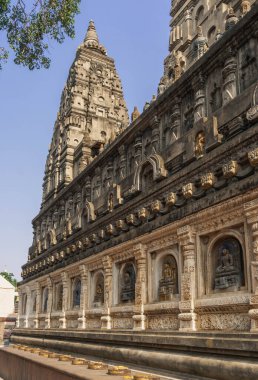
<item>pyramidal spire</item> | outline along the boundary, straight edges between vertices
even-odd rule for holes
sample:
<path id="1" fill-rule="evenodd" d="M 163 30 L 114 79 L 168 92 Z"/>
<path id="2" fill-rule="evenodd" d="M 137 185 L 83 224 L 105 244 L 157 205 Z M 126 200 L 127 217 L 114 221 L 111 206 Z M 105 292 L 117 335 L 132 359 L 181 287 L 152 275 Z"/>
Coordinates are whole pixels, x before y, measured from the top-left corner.
<path id="1" fill-rule="evenodd" d="M 99 40 L 95 26 L 94 21 L 92 20 L 90 20 L 88 28 L 84 41 L 84 46 L 88 48 L 94 49 L 98 49 L 99 50 L 103 53 L 105 53 L 105 49 L 101 44 L 100 46 Z"/>
<path id="2" fill-rule="evenodd" d="M 99 45 L 99 41 L 95 26 L 94 21 L 92 20 L 90 20 L 87 32 L 84 41 L 87 46 L 88 44 L 90 48 L 92 46 L 90 45 L 95 45 L 96 43 L 97 47 Z"/>

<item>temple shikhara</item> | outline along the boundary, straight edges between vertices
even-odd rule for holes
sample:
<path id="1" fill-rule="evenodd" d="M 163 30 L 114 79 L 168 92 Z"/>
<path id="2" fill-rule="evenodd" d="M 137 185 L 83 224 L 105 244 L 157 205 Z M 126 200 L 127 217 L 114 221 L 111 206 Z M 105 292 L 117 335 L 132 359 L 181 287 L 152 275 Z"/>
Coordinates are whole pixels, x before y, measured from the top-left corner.
<path id="1" fill-rule="evenodd" d="M 186 372 L 209 376 L 208 364 L 202 362 L 204 353 L 212 361 L 221 361 L 219 379 L 232 379 L 225 369 L 228 358 L 235 362 L 236 380 L 244 357 L 258 354 L 258 256 L 258 3 L 252 0 L 232 1 L 225 0 L 173 0 L 171 6 L 169 53 L 164 62 L 164 73 L 157 87 L 157 96 L 145 104 L 142 114 L 135 108 L 130 121 L 120 79 L 113 60 L 100 43 L 94 23 L 90 21 L 85 39 L 78 48 L 63 91 L 45 167 L 42 204 L 39 213 L 33 220 L 33 242 L 22 270 L 23 279 L 19 286 L 19 319 L 12 341 L 49 346 L 79 352 L 100 352 L 105 357 L 128 357 L 128 361 L 158 366 L 162 368 L 183 371 L 180 365 L 186 366 Z M 179 364 L 185 354 L 191 361 Z M 148 359 L 148 349 L 152 349 L 152 359 Z M 171 362 L 161 355 L 171 354 Z M 141 348 L 141 359 L 136 355 Z"/>

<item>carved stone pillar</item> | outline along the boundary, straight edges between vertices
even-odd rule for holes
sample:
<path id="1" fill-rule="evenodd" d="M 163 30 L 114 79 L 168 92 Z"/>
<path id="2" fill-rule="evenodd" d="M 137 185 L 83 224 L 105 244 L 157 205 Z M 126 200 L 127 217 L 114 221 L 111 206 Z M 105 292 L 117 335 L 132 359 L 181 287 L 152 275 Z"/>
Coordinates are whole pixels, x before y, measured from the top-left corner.
<path id="1" fill-rule="evenodd" d="M 223 80 L 223 105 L 227 104 L 230 101 L 236 97 L 237 93 L 237 78 L 236 80 L 237 64 L 236 57 L 231 54 L 230 54 L 228 58 L 225 60 L 224 67 L 222 72 Z"/>
<path id="2" fill-rule="evenodd" d="M 41 298 L 41 288 L 39 283 L 37 281 L 36 290 L 36 305 L 35 318 L 33 322 L 34 322 L 34 328 L 39 328 L 39 321 L 38 316 L 40 312 Z"/>
<path id="3" fill-rule="evenodd" d="M 135 306 L 134 310 L 135 314 L 133 315 L 134 325 L 134 330 L 146 330 L 146 317 L 144 314 L 144 304 L 146 303 L 147 295 L 146 293 L 147 289 L 147 253 L 146 248 L 143 244 L 139 244 L 134 247 L 134 255 L 136 263 L 136 274 L 135 297 Z"/>
<path id="4" fill-rule="evenodd" d="M 175 99 L 175 103 L 173 106 L 172 111 L 170 116 L 171 126 L 171 142 L 173 142 L 177 140 L 180 136 L 181 124 L 181 114 L 180 105 L 180 101 L 177 97 L 177 99 Z"/>
<path id="5" fill-rule="evenodd" d="M 205 88 L 205 81 L 202 75 L 199 75 L 193 82 L 193 86 L 195 91 L 195 95 L 194 114 L 194 121 L 195 123 L 202 119 L 205 119 L 207 115 L 206 104 L 205 97 L 206 99 Z"/>
<path id="6" fill-rule="evenodd" d="M 125 146 L 123 145 L 118 148 L 118 149 L 120 156 L 120 171 L 119 176 L 120 174 L 120 180 L 123 180 L 126 176 L 126 168 L 127 164 L 126 155 Z"/>
<path id="7" fill-rule="evenodd" d="M 136 167 L 139 165 L 142 160 L 142 138 L 143 137 L 140 136 L 136 137 L 134 146 L 135 152 L 135 163 Z"/>
<path id="8" fill-rule="evenodd" d="M 106 186 L 106 190 L 108 190 L 111 186 L 113 182 L 113 162 L 111 161 L 109 161 L 107 167 L 107 171 Z"/>
<path id="9" fill-rule="evenodd" d="M 59 327 L 65 329 L 66 327 L 66 312 L 68 308 L 68 294 L 69 290 L 68 283 L 68 276 L 66 272 L 62 272 L 61 275 L 63 289 L 62 306 L 62 317 L 58 319 L 60 323 Z"/>
<path id="10" fill-rule="evenodd" d="M 88 268 L 86 265 L 82 265 L 78 268 L 80 269 L 81 279 L 81 290 L 80 305 L 80 309 L 78 321 L 78 327 L 81 329 L 86 329 L 87 321 L 86 314 L 86 310 L 88 306 Z"/>
<path id="11" fill-rule="evenodd" d="M 27 328 L 29 327 L 29 318 L 30 304 L 30 300 L 31 296 L 30 298 L 31 293 L 29 288 L 30 287 L 26 286 L 26 293 L 25 291 L 26 297 L 26 302 L 25 306 L 22 307 L 25 307 L 25 314 L 24 327 Z M 24 300 L 23 301 L 24 303 Z"/>
<path id="12" fill-rule="evenodd" d="M 45 319 L 45 328 L 51 328 L 51 315 L 53 299 L 53 286 L 52 281 L 50 277 L 49 276 L 47 280 L 48 294 L 47 312 L 47 317 Z"/>
<path id="13" fill-rule="evenodd" d="M 155 116 L 151 124 L 152 128 L 152 138 L 151 136 L 152 142 L 152 146 L 155 152 L 159 152 L 160 148 L 160 137 L 159 124 L 159 120 L 157 116 Z"/>
<path id="14" fill-rule="evenodd" d="M 18 314 L 17 318 L 16 325 L 17 328 L 21 327 L 20 318 L 22 314 L 22 292 L 21 288 L 18 288 L 18 301 L 19 299 L 18 306 Z"/>
<path id="15" fill-rule="evenodd" d="M 183 35 L 183 39 L 185 42 L 186 40 L 189 45 L 192 39 L 192 32 L 193 28 L 192 17 L 192 11 L 188 9 L 188 10 L 185 11 L 184 16 L 184 20 Z"/>
<path id="16" fill-rule="evenodd" d="M 183 270 L 181 282 L 181 300 L 179 304 L 179 308 L 181 313 L 179 314 L 180 326 L 180 331 L 196 331 L 197 327 L 196 326 L 197 315 L 194 311 L 195 291 L 195 236 L 193 231 L 191 227 L 187 225 L 179 229 L 178 229 L 177 233 L 182 254 L 183 258 Z"/>
<path id="17" fill-rule="evenodd" d="M 112 259 L 108 256 L 104 258 L 103 259 L 104 273 L 105 283 L 104 287 L 105 291 L 104 300 L 104 306 L 105 306 L 103 310 L 104 314 L 101 318 L 101 329 L 104 330 L 111 330 L 112 326 L 112 319 L 110 315 L 110 309 L 112 305 L 113 292 L 112 291 L 112 282 L 113 274 L 112 270 L 113 266 Z"/>
<path id="18" fill-rule="evenodd" d="M 251 308 L 249 311 L 249 315 L 251 319 L 251 332 L 258 332 L 258 200 L 254 200 L 244 205 L 245 213 L 250 230 L 251 243 L 251 247 L 252 247 L 250 260 L 251 264 L 251 270 L 252 294 L 250 302 Z"/>

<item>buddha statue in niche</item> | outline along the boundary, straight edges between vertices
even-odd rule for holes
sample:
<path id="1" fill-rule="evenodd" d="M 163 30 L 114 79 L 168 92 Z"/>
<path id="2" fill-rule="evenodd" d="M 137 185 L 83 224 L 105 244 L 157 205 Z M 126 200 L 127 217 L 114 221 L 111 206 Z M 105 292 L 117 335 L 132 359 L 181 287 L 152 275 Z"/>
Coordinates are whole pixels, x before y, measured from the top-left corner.
<path id="1" fill-rule="evenodd" d="M 104 302 L 104 279 L 102 275 L 100 275 L 98 279 L 97 279 L 95 291 L 94 302 L 94 306 L 96 307 L 101 306 Z"/>
<path id="2" fill-rule="evenodd" d="M 162 301 L 168 301 L 172 299 L 173 295 L 177 294 L 178 291 L 177 286 L 177 265 L 175 260 L 174 257 L 170 256 L 163 261 L 162 272 L 162 276 L 159 282 L 159 300 Z"/>
<path id="3" fill-rule="evenodd" d="M 240 245 L 236 239 L 232 238 L 231 239 L 227 239 L 219 244 L 217 247 L 217 262 L 215 270 L 214 291 L 226 290 L 238 290 L 243 283 L 244 285 L 244 280 L 242 272 L 242 254 Z"/>
<path id="4" fill-rule="evenodd" d="M 62 310 L 63 306 L 63 286 L 61 285 L 58 290 L 57 295 L 58 295 L 57 304 L 57 310 Z"/>
<path id="5" fill-rule="evenodd" d="M 126 265 L 122 273 L 121 295 L 120 299 L 122 303 L 123 302 L 130 302 L 134 300 L 135 298 L 135 272 L 133 264 L 130 264 Z"/>

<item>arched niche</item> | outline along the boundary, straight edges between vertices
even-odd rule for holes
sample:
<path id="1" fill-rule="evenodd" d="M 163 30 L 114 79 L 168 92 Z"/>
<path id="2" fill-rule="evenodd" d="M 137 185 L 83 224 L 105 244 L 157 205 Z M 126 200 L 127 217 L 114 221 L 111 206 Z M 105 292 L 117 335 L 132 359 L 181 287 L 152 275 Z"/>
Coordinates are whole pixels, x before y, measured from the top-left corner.
<path id="1" fill-rule="evenodd" d="M 80 308 L 81 298 L 81 279 L 78 277 L 77 277 L 72 280 L 72 308 Z"/>
<path id="2" fill-rule="evenodd" d="M 213 240 L 210 245 L 208 254 L 209 260 L 208 259 L 209 287 L 209 291 L 218 293 L 219 292 L 224 292 L 237 291 L 244 287 L 246 282 L 244 267 L 244 258 L 243 247 L 239 239 L 233 235 L 227 235 L 223 236 L 220 236 Z"/>
<path id="3" fill-rule="evenodd" d="M 55 305 L 55 309 L 58 311 L 62 311 L 63 307 L 63 285 L 64 284 L 60 283 L 56 285 L 56 294 Z"/>
<path id="4" fill-rule="evenodd" d="M 151 189 L 152 189 L 153 184 L 154 180 L 154 176 L 153 169 L 152 165 L 148 162 L 142 167 L 141 174 L 141 183 L 140 187 L 142 191 L 147 191 Z"/>
<path id="5" fill-rule="evenodd" d="M 26 293 L 23 293 L 22 296 L 22 314 L 25 315 L 27 311 L 27 306 L 28 298 Z"/>
<path id="6" fill-rule="evenodd" d="M 195 26 L 197 29 L 198 25 L 199 27 L 202 21 L 203 21 L 204 15 L 204 6 L 202 5 L 197 9 L 195 17 Z"/>
<path id="7" fill-rule="evenodd" d="M 91 202 L 87 200 L 86 199 L 82 213 L 82 227 L 84 227 L 89 223 L 93 222 L 96 218 L 94 204 Z"/>
<path id="8" fill-rule="evenodd" d="M 216 37 L 216 26 L 213 25 L 209 30 L 208 33 L 208 43 L 210 47 L 214 42 Z"/>
<path id="9" fill-rule="evenodd" d="M 48 287 L 44 287 L 42 291 L 42 312 L 45 313 L 47 312 L 48 308 L 48 304 L 49 292 Z"/>
<path id="10" fill-rule="evenodd" d="M 158 291 L 157 295 L 158 301 L 164 302 L 165 301 L 170 301 L 179 293 L 178 278 L 178 267 L 177 262 L 173 254 L 165 254 L 158 260 Z"/>
<path id="11" fill-rule="evenodd" d="M 119 276 L 119 303 L 129 303 L 134 302 L 135 298 L 135 291 L 136 273 L 134 264 L 131 262 L 127 263 L 125 263 L 121 265 Z"/>
<path id="12" fill-rule="evenodd" d="M 155 182 L 167 177 L 168 173 L 165 167 L 164 161 L 162 157 L 156 153 L 153 153 L 147 158 L 139 164 L 135 172 L 134 176 L 133 191 L 142 191 L 147 184 Z"/>
<path id="13" fill-rule="evenodd" d="M 104 275 L 102 270 L 96 271 L 93 275 L 92 281 L 93 289 L 92 301 L 93 307 L 101 307 L 104 303 Z"/>
<path id="14" fill-rule="evenodd" d="M 31 312 L 34 313 L 36 312 L 37 300 L 37 295 L 35 289 L 33 292 L 32 290 L 31 297 Z"/>

